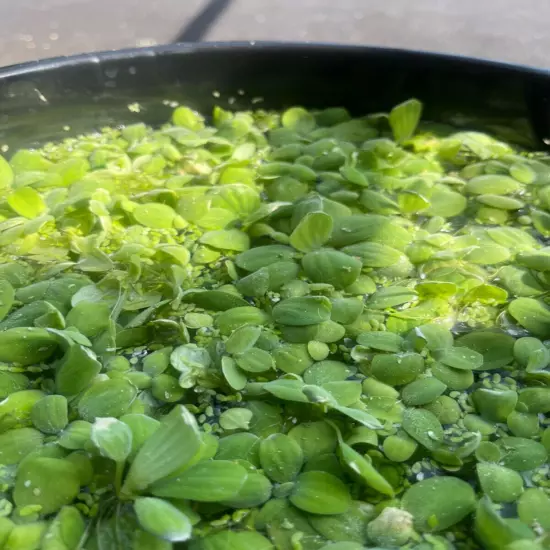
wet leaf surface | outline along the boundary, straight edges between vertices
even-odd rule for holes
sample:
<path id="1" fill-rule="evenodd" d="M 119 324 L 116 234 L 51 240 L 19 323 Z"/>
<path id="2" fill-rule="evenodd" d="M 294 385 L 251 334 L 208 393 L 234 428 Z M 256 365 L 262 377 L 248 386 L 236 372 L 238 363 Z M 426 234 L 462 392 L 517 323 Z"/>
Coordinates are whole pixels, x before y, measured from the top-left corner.
<path id="1" fill-rule="evenodd" d="M 355 118 L 344 108 L 230 111 L 217 106 L 210 117 L 185 105 L 175 105 L 170 121 L 156 128 L 137 122 L 14 152 L 0 160 L 0 376 L 0 547 L 15 550 L 168 550 L 183 545 L 191 550 L 355 550 L 361 548 L 542 550 L 547 523 L 550 390 L 550 247 L 550 156 L 529 150 L 520 121 L 507 124 L 487 117 L 461 119 L 460 127 L 420 120 L 424 105 L 412 98 L 385 112 Z"/>

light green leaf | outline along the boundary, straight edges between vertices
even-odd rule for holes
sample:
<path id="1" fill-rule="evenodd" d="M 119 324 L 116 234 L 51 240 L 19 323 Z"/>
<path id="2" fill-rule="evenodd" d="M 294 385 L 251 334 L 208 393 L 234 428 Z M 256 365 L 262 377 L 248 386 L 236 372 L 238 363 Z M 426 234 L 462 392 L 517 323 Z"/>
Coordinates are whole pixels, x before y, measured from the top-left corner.
<path id="1" fill-rule="evenodd" d="M 168 497 L 205 502 L 219 502 L 236 496 L 248 477 L 248 474 L 244 467 L 236 463 L 223 460 L 211 460 L 196 464 L 177 476 L 163 479 L 155 483 L 151 490 L 154 495 L 162 497 Z"/>
<path id="2" fill-rule="evenodd" d="M 303 473 L 298 477 L 293 491 L 290 497 L 290 502 L 300 509 L 309 513 L 324 515 L 341 514 L 346 512 L 351 504 L 351 497 L 347 486 L 340 480 L 336 477 L 325 472 L 313 471 Z"/>
<path id="3" fill-rule="evenodd" d="M 45 203 L 41 195 L 31 187 L 21 187 L 6 197 L 9 205 L 16 213 L 29 219 L 35 218 L 41 215 L 47 208 Z"/>
<path id="4" fill-rule="evenodd" d="M 47 458 L 39 457 L 24 462 L 18 469 L 13 496 L 15 504 L 21 508 L 34 505 L 39 506 L 40 513 L 45 515 L 57 511 L 63 506 L 71 503 L 78 493 L 80 488 L 78 472 L 75 466 L 69 461 L 56 458 Z"/>
<path id="5" fill-rule="evenodd" d="M 250 249 L 250 240 L 247 234 L 237 229 L 227 229 L 207 232 L 201 237 L 200 242 L 217 249 L 225 250 L 229 250 L 241 252 Z"/>
<path id="6" fill-rule="evenodd" d="M 474 491 L 468 483 L 458 478 L 443 476 L 436 476 L 417 483 L 407 490 L 403 496 L 402 505 L 405 510 L 412 514 L 415 527 L 421 532 L 442 531 L 456 524 L 475 510 L 476 500 Z"/>
<path id="7" fill-rule="evenodd" d="M 362 265 L 360 260 L 342 252 L 330 249 L 324 249 L 316 251 L 310 252 L 303 257 L 302 261 L 302 265 L 307 276 L 313 283 L 325 283 L 330 284 L 337 289 L 342 289 L 348 287 L 356 281 L 361 271 Z"/>
<path id="8" fill-rule="evenodd" d="M 137 206 L 133 212 L 133 215 L 138 223 L 147 227 L 154 229 L 168 229 L 172 227 L 176 214 L 172 208 L 164 204 L 158 203 L 146 203 Z"/>
<path id="9" fill-rule="evenodd" d="M 308 252 L 319 248 L 329 240 L 333 227 L 332 217 L 324 212 L 309 212 L 301 220 L 290 236 L 290 243 L 296 249 L 302 252 Z"/>
<path id="10" fill-rule="evenodd" d="M 233 408 L 225 411 L 220 415 L 219 422 L 221 427 L 225 430 L 235 430 L 240 429 L 245 430 L 249 429 L 250 422 L 254 413 L 248 409 L 244 408 Z"/>
<path id="11" fill-rule="evenodd" d="M 180 542 L 185 541 L 191 538 L 192 529 L 192 525 L 188 517 L 177 508 L 165 500 L 149 497 L 139 497 L 134 503 L 134 508 L 140 525 L 146 530 L 152 534 L 165 540 L 172 542 Z"/>
<path id="12" fill-rule="evenodd" d="M 177 405 L 170 413 L 164 417 L 159 427 L 143 445 L 133 461 L 124 483 L 122 490 L 123 494 L 131 494 L 137 491 L 141 491 L 158 480 L 168 476 L 189 462 L 195 456 L 201 445 L 201 438 L 197 423 L 193 415 L 182 405 Z"/>
<path id="13" fill-rule="evenodd" d="M 332 307 L 332 305 L 329 299 L 321 296 L 307 296 L 305 297 L 290 298 L 279 303 L 273 308 L 272 314 L 275 322 L 285 325 L 294 326 L 301 326 L 317 324 L 329 320 Z"/>
<path id="14" fill-rule="evenodd" d="M 422 112 L 422 103 L 415 99 L 410 99 L 394 107 L 389 114 L 389 121 L 395 141 L 400 142 L 406 141 L 412 137 L 420 120 Z"/>
<path id="15" fill-rule="evenodd" d="M 92 441 L 99 451 L 101 455 L 117 462 L 122 462 L 126 460 L 132 450 L 132 431 L 127 424 L 114 418 L 107 417 L 105 418 L 96 418 L 92 426 L 91 437 Z"/>
<path id="16" fill-rule="evenodd" d="M 12 168 L 5 158 L 0 154 L 0 189 L 5 189 L 11 186 L 13 182 L 14 178 L 14 174 Z"/>

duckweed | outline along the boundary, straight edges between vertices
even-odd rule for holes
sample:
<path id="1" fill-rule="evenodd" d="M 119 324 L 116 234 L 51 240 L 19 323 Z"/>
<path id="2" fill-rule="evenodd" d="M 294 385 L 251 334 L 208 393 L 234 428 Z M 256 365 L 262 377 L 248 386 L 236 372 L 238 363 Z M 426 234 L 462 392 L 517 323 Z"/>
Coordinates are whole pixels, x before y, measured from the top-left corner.
<path id="1" fill-rule="evenodd" d="M 155 129 L 139 123 L 15 152 L 9 161 L 0 156 L 0 370 L 0 550 L 93 550 L 359 550 L 363 548 L 419 550 L 542 550 L 550 547 L 550 246 L 550 155 L 522 149 L 484 133 L 421 121 L 422 104 L 413 98 L 384 113 L 353 119 L 345 109 L 229 112 L 217 107 L 209 120 L 186 106 L 176 107 L 170 122 Z"/>

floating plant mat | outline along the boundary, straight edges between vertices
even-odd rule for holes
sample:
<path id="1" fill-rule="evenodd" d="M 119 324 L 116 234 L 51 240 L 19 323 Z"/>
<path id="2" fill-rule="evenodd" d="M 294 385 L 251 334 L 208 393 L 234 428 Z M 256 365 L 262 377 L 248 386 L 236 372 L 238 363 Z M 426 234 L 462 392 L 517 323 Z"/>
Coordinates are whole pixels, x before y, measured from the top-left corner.
<path id="1" fill-rule="evenodd" d="M 434 550 L 540 550 L 550 547 L 550 299 L 550 155 L 521 151 L 486 134 L 420 123 L 421 103 L 412 99 L 385 113 L 354 119 L 340 107 L 313 113 L 297 106 L 283 113 L 214 111 L 211 126 L 187 107 L 177 107 L 171 122 L 156 130 L 139 124 L 18 151 L 0 165 L 0 550 L 49 550 L 359 550 L 363 548 Z"/>

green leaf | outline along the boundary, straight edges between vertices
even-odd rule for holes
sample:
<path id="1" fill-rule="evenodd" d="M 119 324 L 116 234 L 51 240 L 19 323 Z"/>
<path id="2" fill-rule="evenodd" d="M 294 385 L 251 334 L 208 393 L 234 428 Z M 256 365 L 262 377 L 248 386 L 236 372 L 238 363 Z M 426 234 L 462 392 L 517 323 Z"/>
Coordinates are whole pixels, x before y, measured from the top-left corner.
<path id="1" fill-rule="evenodd" d="M 260 269 L 242 278 L 236 283 L 236 287 L 242 294 L 246 296 L 261 297 L 270 289 L 270 270 L 267 268 L 260 268 Z"/>
<path id="2" fill-rule="evenodd" d="M 493 502 L 513 502 L 520 496 L 523 491 L 523 478 L 515 471 L 496 464 L 484 463 L 478 463 L 476 467 L 478 476 L 482 490 Z"/>
<path id="3" fill-rule="evenodd" d="M 227 209 L 232 211 L 242 219 L 245 219 L 259 209 L 261 204 L 260 197 L 257 191 L 250 186 L 243 183 L 235 183 L 231 184 L 226 184 L 221 187 L 215 189 L 212 201 L 213 206 Z"/>
<path id="4" fill-rule="evenodd" d="M 347 542 L 336 542 L 327 544 L 321 547 L 320 550 L 363 550 L 364 546 L 356 542 Z"/>
<path id="5" fill-rule="evenodd" d="M 313 360 L 309 354 L 306 345 L 302 344 L 283 344 L 275 349 L 272 353 L 275 363 L 277 369 L 289 374 L 294 374 L 301 375 L 309 367 L 313 364 Z"/>
<path id="6" fill-rule="evenodd" d="M 82 419 L 92 422 L 99 417 L 111 417 L 118 418 L 127 412 L 137 395 L 137 391 L 136 387 L 124 379 L 119 378 L 115 378 L 98 382 L 92 385 L 83 395 L 78 403 L 78 411 Z"/>
<path id="7" fill-rule="evenodd" d="M 520 190 L 522 186 L 514 179 L 504 175 L 499 175 L 490 174 L 486 175 L 482 175 L 472 178 L 467 184 L 465 188 L 466 192 L 478 195 L 490 194 L 497 195 L 505 195 L 513 193 Z"/>
<path id="8" fill-rule="evenodd" d="M 475 518 L 474 529 L 476 536 L 488 550 L 499 550 L 506 547 L 511 542 L 525 538 L 525 533 L 521 532 L 518 525 L 509 523 L 497 513 L 488 497 L 484 496 L 478 503 Z M 527 533 L 531 534 L 530 528 Z"/>
<path id="9" fill-rule="evenodd" d="M 337 545 L 342 545 L 341 550 L 362 550 L 367 541 L 365 526 L 369 521 L 373 519 L 376 513 L 372 505 L 355 499 L 346 513 L 332 516 L 309 516 L 308 520 L 318 532 L 328 540 L 341 541 L 337 543 L 331 543 L 335 550 L 339 550 Z"/>
<path id="10" fill-rule="evenodd" d="M 28 506 L 39 506 L 41 514 L 46 515 L 57 511 L 63 506 L 71 503 L 79 492 L 80 488 L 79 476 L 75 466 L 69 461 L 53 458 L 34 458 L 23 463 L 18 469 L 13 496 L 15 504 L 21 508 Z"/>
<path id="11" fill-rule="evenodd" d="M 238 391 L 244 389 L 247 383 L 247 378 L 243 371 L 238 367 L 236 362 L 230 357 L 224 356 L 221 361 L 222 371 L 226 380 L 230 387 Z"/>
<path id="12" fill-rule="evenodd" d="M 33 326 L 38 320 L 49 316 L 55 312 L 60 313 L 53 305 L 48 302 L 39 300 L 33 303 L 25 305 L 14 311 L 0 324 L 0 329 L 4 330 L 12 328 Z"/>
<path id="13" fill-rule="evenodd" d="M 327 242 L 332 232 L 333 226 L 332 217 L 324 212 L 309 212 L 302 218 L 290 236 L 290 244 L 296 249 L 302 252 L 308 252 L 320 248 L 323 244 Z"/>
<path id="14" fill-rule="evenodd" d="M 73 506 L 65 506 L 59 511 L 57 515 L 51 523 L 43 539 L 41 550 L 54 550 L 59 547 L 64 548 L 77 548 L 86 531 L 86 526 L 85 522 L 77 508 Z"/>
<path id="15" fill-rule="evenodd" d="M 361 296 L 361 300 L 351 297 L 353 298 L 346 298 L 334 299 L 332 303 L 331 320 L 344 325 L 351 324 L 358 319 L 364 308 L 364 304 Z M 346 290 L 350 293 L 354 285 L 353 285 Z M 358 281 L 361 281 L 361 276 L 359 276 Z"/>
<path id="16" fill-rule="evenodd" d="M 412 137 L 417 127 L 421 117 L 422 111 L 422 103 L 415 99 L 410 99 L 394 107 L 389 114 L 389 121 L 395 141 L 400 142 L 406 141 Z"/>
<path id="17" fill-rule="evenodd" d="M 149 497 L 139 497 L 134 503 L 134 507 L 139 523 L 145 530 L 158 537 L 171 542 L 180 542 L 185 541 L 191 538 L 192 529 L 192 525 L 188 517 L 177 508 L 165 500 Z"/>
<path id="18" fill-rule="evenodd" d="M 17 363 L 24 366 L 42 362 L 52 356 L 58 346 L 57 338 L 52 334 L 41 328 L 12 328 L 0 333 L 0 361 L 11 363 Z"/>
<path id="19" fill-rule="evenodd" d="M 306 384 L 322 385 L 326 383 L 333 382 L 344 381 L 356 372 L 355 368 L 339 361 L 327 360 L 316 362 L 303 373 L 303 379 Z"/>
<path id="20" fill-rule="evenodd" d="M 463 301 L 466 303 L 478 303 L 492 305 L 501 304 L 507 302 L 508 298 L 508 294 L 505 290 L 493 285 L 481 284 L 472 289 L 464 296 Z"/>
<path id="21" fill-rule="evenodd" d="M 275 550 L 270 541 L 256 531 L 245 531 L 223 530 L 216 533 L 212 534 L 200 539 L 196 539 L 192 544 L 190 550 Z"/>
<path id="22" fill-rule="evenodd" d="M 548 457 L 548 453 L 544 446 L 537 441 L 520 437 L 503 437 L 497 441 L 497 445 L 501 448 L 503 458 L 501 464 L 506 467 L 516 471 L 527 471 L 537 468 L 546 462 Z"/>
<path id="23" fill-rule="evenodd" d="M 496 208 L 504 210 L 518 210 L 524 207 L 525 203 L 520 200 L 514 198 L 491 194 L 478 195 L 477 199 L 480 203 Z"/>
<path id="24" fill-rule="evenodd" d="M 42 446 L 45 437 L 38 431 L 32 428 L 25 428 L 21 428 L 10 430 L 0 434 L 0 462 L 5 465 L 17 464 L 30 453 L 38 449 Z"/>
<path id="25" fill-rule="evenodd" d="M 298 443 L 302 449 L 304 457 L 306 463 L 314 457 L 320 455 L 334 452 L 337 446 L 337 438 L 333 428 L 327 423 L 323 421 L 317 421 L 315 422 L 306 422 L 294 427 L 289 431 L 288 435 Z"/>
<path id="26" fill-rule="evenodd" d="M 413 515 L 415 528 L 421 532 L 435 532 L 444 530 L 456 524 L 475 510 L 476 502 L 475 492 L 467 482 L 454 477 L 436 476 L 416 483 L 405 492 L 402 501 L 403 508 Z"/>
<path id="27" fill-rule="evenodd" d="M 272 492 L 272 484 L 266 476 L 259 472 L 250 471 L 244 483 L 235 496 L 228 499 L 223 499 L 222 504 L 236 509 L 253 508 L 262 505 L 270 499 Z"/>
<path id="28" fill-rule="evenodd" d="M 182 301 L 185 303 L 193 303 L 205 309 L 213 311 L 225 311 L 237 308 L 248 307 L 249 303 L 241 297 L 235 294 L 218 290 L 190 290 L 183 294 Z"/>
<path id="29" fill-rule="evenodd" d="M 346 512 L 351 504 L 351 499 L 349 491 L 346 485 L 336 477 L 325 472 L 313 471 L 303 473 L 297 478 L 294 489 L 290 497 L 291 503 L 299 509 L 309 513 L 323 515 L 341 514 Z"/>
<path id="30" fill-rule="evenodd" d="M 408 288 L 400 286 L 393 286 L 380 289 L 367 299 L 366 306 L 373 309 L 384 309 L 401 305 L 413 301 L 417 296 L 416 292 Z"/>
<path id="31" fill-rule="evenodd" d="M 30 383 L 29 379 L 25 375 L 21 373 L 4 372 L 0 372 L 0 398 L 4 398 L 17 391 L 24 390 L 28 388 Z"/>
<path id="32" fill-rule="evenodd" d="M 472 394 L 472 400 L 479 414 L 485 419 L 494 422 L 505 422 L 507 418 L 514 410 L 518 401 L 518 395 L 516 391 L 497 388 L 492 389 L 486 388 L 478 388 Z"/>
<path id="33" fill-rule="evenodd" d="M 483 355 L 473 350 L 463 347 L 452 347 L 454 348 L 449 348 L 442 352 L 438 358 L 439 361 L 443 364 L 456 369 L 465 370 L 475 370 L 483 366 Z"/>
<path id="34" fill-rule="evenodd" d="M 458 338 L 455 342 L 455 346 L 460 347 L 465 347 L 482 354 L 484 358 L 482 370 L 489 370 L 501 368 L 509 364 L 513 361 L 513 354 L 514 338 L 511 336 L 502 332 L 494 330 L 479 330 L 464 335 Z"/>
<path id="35" fill-rule="evenodd" d="M 389 217 L 373 214 L 361 214 L 357 215 L 344 216 L 335 220 L 333 233 L 329 244 L 337 248 L 341 248 L 345 246 L 366 241 L 370 241 L 388 245 L 402 251 L 412 240 L 412 235 L 405 229 L 395 224 Z"/>
<path id="36" fill-rule="evenodd" d="M 270 353 L 264 350 L 257 348 L 252 348 L 235 357 L 236 358 L 236 362 L 239 367 L 246 372 L 255 373 L 264 372 L 270 370 L 274 367 L 274 360 Z"/>
<path id="37" fill-rule="evenodd" d="M 225 411 L 220 415 L 219 422 L 221 427 L 225 430 L 238 430 L 236 429 L 248 430 L 253 414 L 249 409 L 243 408 L 233 408 Z"/>
<path id="38" fill-rule="evenodd" d="M 283 127 L 292 129 L 304 133 L 310 133 L 315 127 L 315 117 L 308 111 L 301 107 L 292 107 L 284 112 L 281 117 L 281 120 Z"/>
<path id="39" fill-rule="evenodd" d="M 168 229 L 172 227 L 176 214 L 171 207 L 160 203 L 146 203 L 137 206 L 133 212 L 133 215 L 138 223 L 146 227 L 154 229 Z"/>
<path id="40" fill-rule="evenodd" d="M 30 187 L 21 187 L 6 197 L 9 205 L 16 213 L 29 219 L 35 218 L 41 215 L 47 208 L 42 196 L 36 191 Z"/>
<path id="41" fill-rule="evenodd" d="M 120 418 L 120 421 L 127 425 L 130 429 L 131 433 L 131 452 L 132 458 L 143 445 L 153 434 L 161 426 L 159 421 L 144 414 L 131 413 L 125 415 Z"/>
<path id="42" fill-rule="evenodd" d="M 192 500 L 200 502 L 218 502 L 230 499 L 236 496 L 248 477 L 248 473 L 241 465 L 224 460 L 213 460 L 199 463 L 186 470 L 178 476 L 166 478 L 156 482 L 150 489 L 155 496 Z"/>
<path id="43" fill-rule="evenodd" d="M 194 386 L 197 378 L 205 373 L 211 363 L 211 359 L 207 350 L 199 347 L 195 344 L 185 344 L 174 349 L 170 356 L 170 363 L 177 371 L 181 373 L 180 380 L 181 387 L 185 388 L 189 388 Z"/>
<path id="44" fill-rule="evenodd" d="M 536 488 L 528 488 L 520 497 L 517 504 L 519 518 L 527 525 L 533 525 L 536 521 L 543 529 L 550 530 L 550 498 L 542 489 Z"/>
<path id="45" fill-rule="evenodd" d="M 314 385 L 302 385 L 302 392 L 307 398 L 310 402 L 314 403 L 323 404 L 327 406 L 332 408 L 338 405 L 337 401 L 329 391 L 321 387 Z"/>
<path id="46" fill-rule="evenodd" d="M 31 425 L 30 417 L 33 406 L 44 396 L 44 392 L 37 390 L 23 390 L 11 394 L 6 398 L 0 402 L 0 433 L 13 427 Z"/>
<path id="47" fill-rule="evenodd" d="M 254 272 L 264 267 L 267 267 L 274 263 L 281 261 L 288 261 L 293 259 L 296 253 L 291 247 L 282 245 L 266 245 L 252 248 L 235 256 L 236 266 L 249 272 Z"/>
<path id="48" fill-rule="evenodd" d="M 466 197 L 449 189 L 449 187 L 444 185 L 435 185 L 430 196 L 430 206 L 422 212 L 423 215 L 430 216 L 440 216 L 444 218 L 450 218 L 461 215 L 468 205 Z"/>
<path id="49" fill-rule="evenodd" d="M 332 307 L 332 305 L 329 299 L 321 296 L 307 296 L 305 297 L 290 298 L 279 303 L 274 307 L 272 313 L 274 321 L 283 325 L 296 326 L 301 326 L 317 324 L 329 320 Z"/>
<path id="50" fill-rule="evenodd" d="M 447 386 L 435 377 L 429 377 L 427 378 L 420 378 L 412 382 L 404 387 L 401 393 L 403 403 L 408 407 L 426 405 L 434 401 L 445 392 Z"/>
<path id="51" fill-rule="evenodd" d="M 132 431 L 128 425 L 114 418 L 106 417 L 102 418 L 96 418 L 92 426 L 91 437 L 92 441 L 99 451 L 101 455 L 117 462 L 122 462 L 126 460 L 132 450 Z"/>
<path id="52" fill-rule="evenodd" d="M 55 377 L 56 389 L 60 394 L 68 396 L 75 395 L 88 388 L 92 381 L 101 370 L 101 364 L 94 353 L 85 347 L 75 344 L 68 348 L 60 363 Z"/>
<path id="53" fill-rule="evenodd" d="M 403 418 L 403 429 L 413 438 L 426 448 L 433 451 L 438 449 L 441 445 L 443 441 L 443 429 L 440 422 L 434 414 L 425 409 L 414 409 L 410 408 L 405 411 Z"/>
<path id="54" fill-rule="evenodd" d="M 107 304 L 103 303 L 95 303 L 82 301 L 72 308 L 66 317 L 67 326 L 72 326 L 78 329 L 83 334 L 89 338 L 95 338 L 108 328 L 111 311 Z"/>
<path id="55" fill-rule="evenodd" d="M 550 308 L 543 302 L 530 298 L 518 298 L 509 304 L 508 309 L 511 316 L 522 326 L 531 332 L 536 336 L 543 338 L 550 338 Z"/>
<path id="56" fill-rule="evenodd" d="M 162 419 L 161 424 L 157 430 L 146 440 L 133 461 L 127 475 L 121 493 L 129 495 L 137 491 L 141 491 L 155 482 L 168 476 L 189 462 L 195 456 L 201 445 L 200 433 L 194 416 L 182 405 L 176 405 L 172 411 Z"/>
<path id="57" fill-rule="evenodd" d="M 261 328 L 256 326 L 251 325 L 238 328 L 230 336 L 225 343 L 226 351 L 231 354 L 237 354 L 245 352 L 252 348 L 256 343 L 261 333 Z"/>
<path id="58" fill-rule="evenodd" d="M 515 341 L 513 352 L 515 358 L 521 366 L 525 367 L 528 372 L 535 372 L 544 369 L 550 362 L 550 351 L 539 339 L 530 337 L 524 337 Z"/>
<path id="59" fill-rule="evenodd" d="M 341 459 L 351 471 L 361 479 L 361 481 L 379 492 L 390 497 L 394 497 L 394 490 L 390 484 L 374 467 L 370 458 L 368 455 L 364 456 L 360 454 L 340 439 L 339 442 L 339 448 Z"/>
<path id="60" fill-rule="evenodd" d="M 0 157 L 0 189 L 4 189 L 8 188 L 12 185 L 14 178 L 14 174 L 11 166 L 1 154 Z"/>
<path id="61" fill-rule="evenodd" d="M 372 374 L 379 380 L 392 386 L 408 384 L 417 378 L 425 369 L 425 363 L 423 358 L 420 354 L 409 352 L 404 352 L 396 354 L 377 354 L 372 358 L 371 367 Z"/>
<path id="62" fill-rule="evenodd" d="M 84 449 L 90 441 L 92 424 L 88 422 L 80 420 L 75 420 L 68 425 L 59 438 L 58 442 L 61 447 L 72 450 Z"/>
<path id="63" fill-rule="evenodd" d="M 250 433 L 237 433 L 223 437 L 219 441 L 219 447 L 215 457 L 218 460 L 245 460 L 256 467 L 260 467 L 259 452 L 259 448 L 261 441 L 259 437 Z"/>
<path id="64" fill-rule="evenodd" d="M 380 214 L 397 214 L 400 210 L 399 204 L 381 192 L 374 191 L 371 189 L 363 189 L 361 193 L 361 202 L 368 211 Z M 367 183 L 365 179 L 363 186 Z"/>
<path id="65" fill-rule="evenodd" d="M 510 250 L 498 245 L 490 244 L 488 245 L 476 245 L 469 248 L 464 255 L 463 259 L 474 264 L 483 265 L 493 265 L 505 262 L 510 258 L 511 254 Z"/>
<path id="66" fill-rule="evenodd" d="M 63 430 L 68 425 L 68 403 L 66 398 L 61 395 L 49 395 L 44 397 L 35 403 L 31 411 L 31 419 L 35 427 L 46 434 L 56 434 Z"/>
<path id="67" fill-rule="evenodd" d="M 401 351 L 403 343 L 403 338 L 395 333 L 378 331 L 362 332 L 357 338 L 358 344 L 370 348 L 382 351 L 393 352 L 397 353 L 397 352 Z"/>
<path id="68" fill-rule="evenodd" d="M 424 298 L 439 297 L 445 299 L 449 298 L 457 294 L 459 288 L 453 283 L 441 281 L 424 281 L 426 282 L 421 282 L 416 285 L 415 289 L 418 293 L 420 298 Z"/>
<path id="69" fill-rule="evenodd" d="M 200 238 L 200 242 L 217 249 L 241 252 L 250 249 L 250 240 L 247 234 L 237 229 L 229 229 L 227 230 L 220 230 L 207 232 Z"/>
<path id="70" fill-rule="evenodd" d="M 380 268 L 389 267 L 406 260 L 406 257 L 398 250 L 384 244 L 373 242 L 365 242 L 344 247 L 342 251 L 351 256 L 359 257 L 365 267 Z"/>
<path id="71" fill-rule="evenodd" d="M 260 458 L 261 466 L 265 474 L 273 481 L 279 483 L 291 482 L 297 476 L 301 469 L 303 464 L 303 453 L 301 448 L 295 440 L 284 434 L 273 434 L 261 442 L 260 447 Z"/>
<path id="72" fill-rule="evenodd" d="M 357 380 L 343 380 L 341 381 L 333 381 L 327 382 L 322 385 L 322 388 L 330 394 L 338 404 L 338 405 L 346 407 L 351 406 L 359 402 L 362 392 L 362 388 L 361 383 Z"/>
<path id="73" fill-rule="evenodd" d="M 361 271 L 362 266 L 361 261 L 342 252 L 329 249 L 325 249 L 307 253 L 302 260 L 302 266 L 308 278 L 315 283 L 325 283 L 330 284 L 337 289 L 342 289 L 348 287 L 356 281 Z"/>
<path id="74" fill-rule="evenodd" d="M 375 417 L 371 414 L 363 410 L 349 407 L 340 406 L 336 406 L 335 409 L 336 410 L 352 419 L 357 422 L 368 428 L 373 429 L 380 429 L 383 427 L 380 421 Z"/>
<path id="75" fill-rule="evenodd" d="M 525 406 L 529 412 L 537 414 L 550 412 L 550 388 L 546 387 L 530 387 L 520 390 L 519 398 L 518 402 Z"/>
<path id="76" fill-rule="evenodd" d="M 304 384 L 301 380 L 291 379 L 283 379 L 282 378 L 263 384 L 263 389 L 279 399 L 287 401 L 291 401 L 303 403 L 307 403 L 310 401 L 303 392 Z"/>
<path id="77" fill-rule="evenodd" d="M 4 319 L 10 310 L 14 302 L 15 294 L 14 288 L 12 286 L 9 281 L 1 279 L 0 282 L 0 322 Z"/>

